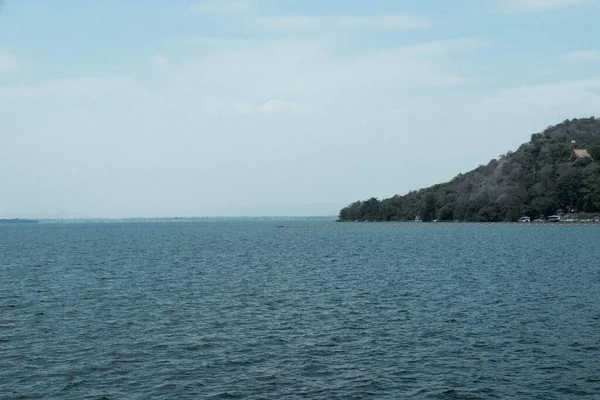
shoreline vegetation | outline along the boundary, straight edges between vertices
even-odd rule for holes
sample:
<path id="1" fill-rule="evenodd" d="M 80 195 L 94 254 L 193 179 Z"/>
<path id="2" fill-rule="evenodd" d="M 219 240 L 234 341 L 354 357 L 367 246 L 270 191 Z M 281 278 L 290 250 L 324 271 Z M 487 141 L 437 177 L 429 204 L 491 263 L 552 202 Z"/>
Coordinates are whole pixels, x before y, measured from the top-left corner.
<path id="1" fill-rule="evenodd" d="M 464 226 L 495 226 L 499 227 L 506 226 L 552 226 L 559 225 L 566 226 L 570 225 L 577 226 L 600 226 L 600 216 L 592 218 L 583 218 L 569 217 L 565 216 L 565 219 L 554 221 L 544 220 L 524 222 L 516 221 L 486 222 L 450 221 L 433 221 L 424 223 L 423 221 L 343 221 L 338 220 L 333 224 L 305 224 L 299 225 L 295 224 L 289 225 L 277 225 L 276 228 L 291 229 L 325 229 L 369 227 L 384 227 L 388 228 L 399 227 L 437 226 L 442 227 L 455 226 L 459 227 Z"/>
<path id="2" fill-rule="evenodd" d="M 530 141 L 521 145 L 514 153 L 510 151 L 471 171 L 458 175 L 450 181 L 382 200 L 373 197 L 367 200 L 354 202 L 340 210 L 338 222 L 416 221 L 421 222 L 515 222 L 521 219 L 528 219 L 533 222 L 559 221 L 566 222 L 599 222 L 600 215 L 600 119 L 590 118 L 568 120 L 532 135 Z"/>

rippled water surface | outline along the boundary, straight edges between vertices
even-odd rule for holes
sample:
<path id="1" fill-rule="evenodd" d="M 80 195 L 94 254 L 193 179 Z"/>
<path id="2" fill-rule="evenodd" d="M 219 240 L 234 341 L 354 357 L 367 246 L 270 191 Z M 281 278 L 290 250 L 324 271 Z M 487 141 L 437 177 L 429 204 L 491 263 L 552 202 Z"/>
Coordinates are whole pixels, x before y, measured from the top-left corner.
<path id="1" fill-rule="evenodd" d="M 485 399 L 507 398 L 534 399 L 600 398 L 600 225 L 507 225 L 377 224 L 345 225 L 319 221 L 328 227 L 278 229 L 279 221 L 228 221 L 192 223 L 0 226 L 0 399 L 22 398 L 93 399 Z"/>

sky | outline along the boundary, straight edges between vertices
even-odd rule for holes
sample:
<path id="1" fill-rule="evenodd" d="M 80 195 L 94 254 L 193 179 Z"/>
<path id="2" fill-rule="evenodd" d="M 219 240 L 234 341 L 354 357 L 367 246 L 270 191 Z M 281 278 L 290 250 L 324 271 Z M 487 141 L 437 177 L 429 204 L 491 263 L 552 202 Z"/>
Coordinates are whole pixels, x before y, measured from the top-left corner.
<path id="1" fill-rule="evenodd" d="M 372 197 L 385 198 L 449 180 L 527 142 L 532 134 L 568 119 L 600 115 L 600 0 L 262 0 L 148 1 L 0 0 L 0 218 L 100 218 L 189 216 L 334 215 L 346 204 Z"/>

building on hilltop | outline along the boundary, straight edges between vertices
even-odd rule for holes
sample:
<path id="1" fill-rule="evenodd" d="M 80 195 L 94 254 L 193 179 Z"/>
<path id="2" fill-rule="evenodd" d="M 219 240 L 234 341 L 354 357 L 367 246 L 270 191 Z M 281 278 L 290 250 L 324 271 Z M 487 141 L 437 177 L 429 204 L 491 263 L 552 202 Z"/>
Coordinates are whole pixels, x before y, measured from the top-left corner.
<path id="1" fill-rule="evenodd" d="M 571 154 L 568 161 L 575 162 L 582 160 L 593 160 L 593 158 L 586 149 L 573 149 Z"/>

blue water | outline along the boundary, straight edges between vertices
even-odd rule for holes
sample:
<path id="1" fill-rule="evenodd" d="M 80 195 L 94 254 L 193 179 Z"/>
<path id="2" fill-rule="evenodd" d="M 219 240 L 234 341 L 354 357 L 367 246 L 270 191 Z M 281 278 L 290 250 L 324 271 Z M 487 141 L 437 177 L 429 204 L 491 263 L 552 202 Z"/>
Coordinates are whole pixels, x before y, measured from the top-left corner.
<path id="1" fill-rule="evenodd" d="M 0 226 L 0 399 L 427 399 L 600 399 L 600 225 L 560 225 L 336 224 L 330 221 L 317 222 L 322 228 L 276 228 L 282 221 L 228 221 L 222 222 Z"/>

